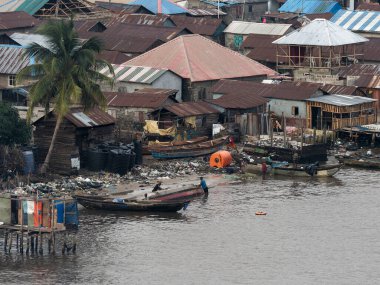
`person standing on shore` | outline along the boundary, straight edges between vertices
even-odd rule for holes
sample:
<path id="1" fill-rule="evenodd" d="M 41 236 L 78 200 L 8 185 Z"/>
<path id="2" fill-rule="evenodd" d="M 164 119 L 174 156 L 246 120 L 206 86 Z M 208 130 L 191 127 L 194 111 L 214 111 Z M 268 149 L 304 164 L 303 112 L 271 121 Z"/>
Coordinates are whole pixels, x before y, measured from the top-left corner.
<path id="1" fill-rule="evenodd" d="M 202 188 L 205 194 L 208 195 L 208 188 L 206 182 L 203 177 L 200 177 L 200 185 Z"/>

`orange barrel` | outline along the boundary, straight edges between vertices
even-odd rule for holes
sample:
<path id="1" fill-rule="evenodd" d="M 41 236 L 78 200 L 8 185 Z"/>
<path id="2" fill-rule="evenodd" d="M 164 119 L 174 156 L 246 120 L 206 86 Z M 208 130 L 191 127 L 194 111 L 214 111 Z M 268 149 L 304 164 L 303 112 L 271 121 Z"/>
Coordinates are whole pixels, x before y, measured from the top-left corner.
<path id="1" fill-rule="evenodd" d="M 222 150 L 222 151 L 215 152 L 215 153 L 211 155 L 210 160 L 210 166 L 213 167 L 222 168 L 226 167 L 230 165 L 232 161 L 232 157 L 230 153 L 230 152 Z"/>
<path id="2" fill-rule="evenodd" d="M 42 221 L 43 205 L 42 201 L 35 201 L 34 204 L 34 227 L 38 227 L 42 226 Z"/>

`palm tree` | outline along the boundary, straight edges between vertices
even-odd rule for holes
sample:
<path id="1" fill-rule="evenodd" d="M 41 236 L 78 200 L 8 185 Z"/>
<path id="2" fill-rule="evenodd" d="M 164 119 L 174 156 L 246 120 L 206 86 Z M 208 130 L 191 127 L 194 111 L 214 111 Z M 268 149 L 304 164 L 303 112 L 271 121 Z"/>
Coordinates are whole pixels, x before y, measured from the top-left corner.
<path id="1" fill-rule="evenodd" d="M 28 113 L 28 121 L 30 121 L 33 110 L 37 105 L 41 105 L 45 107 L 46 116 L 52 106 L 57 117 L 55 128 L 45 161 L 40 169 L 41 173 L 46 173 L 50 160 L 58 131 L 63 119 L 73 104 L 79 104 L 83 107 L 85 111 L 95 106 L 99 106 L 105 108 L 106 100 L 101 91 L 99 83 L 104 82 L 112 85 L 113 80 L 98 71 L 107 67 L 113 76 L 115 74 L 111 65 L 105 61 L 97 59 L 97 55 L 102 49 L 102 44 L 100 40 L 94 37 L 84 41 L 80 40 L 74 28 L 73 20 L 50 21 L 39 27 L 36 32 L 46 37 L 46 44 L 33 43 L 25 50 L 25 56 L 34 59 L 35 63 L 24 68 L 17 76 L 17 80 L 34 80 L 30 92 L 30 99 Z"/>

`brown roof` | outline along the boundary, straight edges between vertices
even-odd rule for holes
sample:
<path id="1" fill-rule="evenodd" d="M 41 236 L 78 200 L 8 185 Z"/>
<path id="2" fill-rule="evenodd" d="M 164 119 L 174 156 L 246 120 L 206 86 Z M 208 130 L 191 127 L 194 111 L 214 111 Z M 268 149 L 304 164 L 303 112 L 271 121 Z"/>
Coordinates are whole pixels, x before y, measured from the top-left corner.
<path id="1" fill-rule="evenodd" d="M 198 34 L 207 36 L 211 36 L 215 34 L 217 30 L 222 24 L 225 26 L 222 19 L 219 19 L 207 17 L 191 17 L 184 15 L 173 15 L 170 17 L 177 27 L 187 28 L 190 31 L 195 34 Z"/>
<path id="2" fill-rule="evenodd" d="M 344 86 L 340 85 L 324 84 L 326 85 L 321 85 L 320 90 L 328 94 L 350 95 L 354 95 L 356 93 L 357 89 L 355 86 Z"/>
<path id="3" fill-rule="evenodd" d="M 2 12 L 0 15 L 0 30 L 7 30 L 11 29 L 33 27 L 39 24 L 39 20 L 35 18 L 27 13 L 23 11 L 16 11 L 12 12 Z"/>
<path id="4" fill-rule="evenodd" d="M 77 127 L 80 128 L 84 128 L 102 126 L 113 124 L 115 123 L 115 119 L 110 115 L 103 111 L 98 108 L 95 108 L 85 113 L 79 109 L 73 109 L 64 117 L 72 123 Z"/>
<path id="5" fill-rule="evenodd" d="M 272 44 L 273 41 L 281 37 L 281 36 L 266 35 L 262 35 L 250 34 L 244 41 L 242 45 L 242 49 L 243 48 L 251 51 L 246 56 L 254 60 L 260 61 L 271 62 L 276 62 L 276 45 Z"/>
<path id="6" fill-rule="evenodd" d="M 362 75 L 355 81 L 355 85 L 359 87 L 369 88 L 373 88 L 380 89 L 380 75 Z"/>
<path id="7" fill-rule="evenodd" d="M 298 82 L 291 82 L 285 81 L 278 84 L 267 84 L 256 82 L 248 81 L 226 80 L 220 80 L 211 90 L 212 93 L 223 94 L 227 95 L 237 96 L 236 93 L 242 94 L 238 96 L 255 96 L 257 98 L 272 98 L 288 100 L 295 100 L 299 101 L 308 99 L 314 96 L 318 91 L 321 84 L 316 83 Z"/>
<path id="8" fill-rule="evenodd" d="M 143 14 L 122 14 L 121 16 L 115 17 L 109 21 L 109 25 L 112 25 L 116 23 L 134 24 L 139 25 L 160 26 L 164 26 L 168 21 L 172 22 L 169 15 L 159 14 L 161 15 Z"/>
<path id="9" fill-rule="evenodd" d="M 380 11 L 380 7 L 379 3 L 360 3 L 356 9 L 357 10 L 376 11 Z"/>
<path id="10" fill-rule="evenodd" d="M 270 18 L 286 20 L 293 19 L 298 17 L 298 15 L 294 13 L 286 13 L 272 12 L 274 13 L 265 14 L 261 17 Z"/>
<path id="11" fill-rule="evenodd" d="M 105 50 L 98 54 L 98 58 L 105 60 L 110 63 L 113 64 L 121 64 L 126 61 L 132 58 L 132 57 L 125 54 L 121 52 L 113 50 Z"/>
<path id="12" fill-rule="evenodd" d="M 332 18 L 333 14 L 331 13 L 321 13 L 319 14 L 308 14 L 304 15 L 310 20 L 319 19 L 323 18 L 322 19 L 330 20 Z"/>
<path id="13" fill-rule="evenodd" d="M 105 44 L 104 49 L 111 51 L 118 51 L 122 53 L 143 53 L 163 44 L 164 43 L 162 40 L 155 38 L 132 37 L 120 38 L 119 36 L 107 34 L 101 37 Z M 125 60 L 124 62 L 130 59 Z"/>
<path id="14" fill-rule="evenodd" d="M 217 109 L 210 104 L 206 102 L 200 101 L 196 102 L 186 102 L 178 103 L 167 106 L 165 106 L 165 109 L 179 117 L 186 117 L 211 114 L 220 113 Z"/>
<path id="15" fill-rule="evenodd" d="M 162 107 L 168 99 L 170 97 L 174 97 L 178 90 L 166 89 L 144 88 L 146 89 L 139 90 L 133 93 L 107 92 L 104 93 L 107 99 L 107 105 L 114 107 L 128 107 L 147 108 L 156 109 Z"/>
<path id="16" fill-rule="evenodd" d="M 126 63 L 127 65 L 138 66 L 143 66 L 169 69 L 183 78 L 187 78 L 194 82 L 216 80 L 223 78 L 235 78 L 261 76 L 274 75 L 276 72 L 259 63 L 220 45 L 200 35 L 186 35 L 177 38 L 141 55 L 134 58 Z"/>
<path id="17" fill-rule="evenodd" d="M 365 74 L 370 75 L 380 75 L 380 66 L 376 64 L 353 64 L 351 65 L 343 68 L 339 71 L 338 76 L 343 78 L 347 78 L 347 76 L 360 76 Z"/>

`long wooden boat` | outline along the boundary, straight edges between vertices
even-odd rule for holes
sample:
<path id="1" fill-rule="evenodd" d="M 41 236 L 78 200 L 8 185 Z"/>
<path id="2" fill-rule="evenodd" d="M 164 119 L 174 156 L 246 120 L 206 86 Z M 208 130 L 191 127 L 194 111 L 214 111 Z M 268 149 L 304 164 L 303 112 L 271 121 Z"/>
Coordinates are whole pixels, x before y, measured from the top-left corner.
<path id="1" fill-rule="evenodd" d="M 227 136 L 220 138 L 203 142 L 193 144 L 189 145 L 174 146 L 168 147 L 164 149 L 156 149 L 151 151 L 152 157 L 159 159 L 164 159 L 183 158 L 201 156 L 210 154 L 215 152 L 221 149 L 225 144 L 227 140 Z"/>
<path id="2" fill-rule="evenodd" d="M 380 169 L 380 159 L 368 158 L 359 159 L 355 158 L 339 158 L 337 159 L 345 165 L 359 168 L 374 169 Z"/>
<path id="3" fill-rule="evenodd" d="M 342 166 L 342 164 L 331 164 L 333 165 L 329 165 L 315 166 L 315 168 L 308 168 L 308 166 L 295 167 L 291 166 L 283 166 L 273 167 L 271 172 L 275 175 L 286 175 L 288 176 L 307 177 L 313 176 L 318 177 L 330 177 L 337 173 L 339 171 Z"/>
<path id="4" fill-rule="evenodd" d="M 130 201 L 121 199 L 107 199 L 100 197 L 92 197 L 76 195 L 75 197 L 80 204 L 86 208 L 91 209 L 103 210 L 112 211 L 128 211 L 139 212 L 143 211 L 150 212 L 176 212 L 182 209 L 186 209 L 190 201 L 169 202 L 164 202 L 157 200 L 134 201 Z"/>
<path id="5" fill-rule="evenodd" d="M 337 164 L 317 166 L 314 171 L 307 170 L 307 166 L 299 166 L 295 167 L 288 165 L 289 166 L 278 164 L 280 165 L 273 165 L 273 167 L 268 167 L 268 172 L 274 175 L 296 176 L 299 177 L 308 177 L 312 176 L 319 177 L 330 177 L 334 175 L 339 171 L 343 164 Z M 245 166 L 245 172 L 252 173 L 261 174 L 261 164 L 257 164 L 255 165 L 249 165 Z"/>

